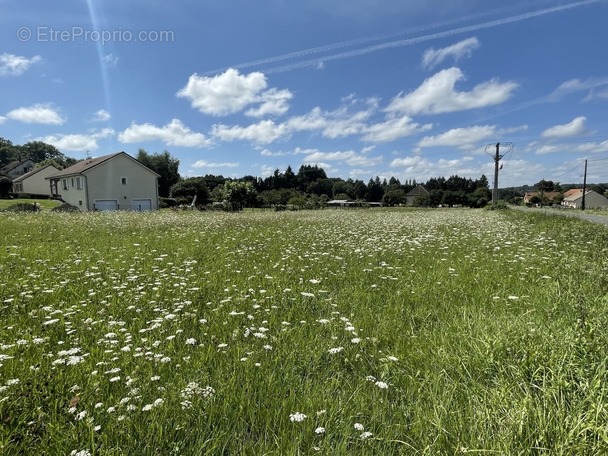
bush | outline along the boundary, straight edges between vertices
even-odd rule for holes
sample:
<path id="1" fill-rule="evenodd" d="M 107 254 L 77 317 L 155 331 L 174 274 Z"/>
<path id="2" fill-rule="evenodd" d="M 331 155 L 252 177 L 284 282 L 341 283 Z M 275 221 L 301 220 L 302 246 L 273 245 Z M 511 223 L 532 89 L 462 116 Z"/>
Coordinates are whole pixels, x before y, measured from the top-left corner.
<path id="1" fill-rule="evenodd" d="M 7 211 L 14 212 L 37 212 L 40 210 L 40 206 L 36 203 L 32 204 L 28 203 L 18 203 L 16 204 L 10 205 L 7 209 Z"/>
<path id="2" fill-rule="evenodd" d="M 509 209 L 508 205 L 507 204 L 504 200 L 498 200 L 496 203 L 490 204 L 486 206 L 487 209 L 492 210 L 504 210 Z"/>
<path id="3" fill-rule="evenodd" d="M 160 209 L 176 207 L 179 203 L 178 202 L 175 198 L 171 198 L 159 197 L 159 207 Z"/>
<path id="4" fill-rule="evenodd" d="M 65 203 L 52 209 L 51 210 L 51 211 L 56 212 L 77 212 L 81 211 L 78 208 L 67 203 Z"/>

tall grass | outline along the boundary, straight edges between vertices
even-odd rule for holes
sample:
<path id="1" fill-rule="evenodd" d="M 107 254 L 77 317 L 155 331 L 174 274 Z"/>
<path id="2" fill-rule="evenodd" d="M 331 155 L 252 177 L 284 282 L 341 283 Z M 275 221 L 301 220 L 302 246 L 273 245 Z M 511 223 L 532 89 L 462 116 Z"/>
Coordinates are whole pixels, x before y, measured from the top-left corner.
<path id="1" fill-rule="evenodd" d="M 144 454 L 457 454 L 462 453 L 531 454 L 602 454 L 608 450 L 606 358 L 608 311 L 608 230 L 578 220 L 506 211 L 332 211 L 289 213 L 187 213 L 1 214 L 0 224 L 0 454 Z"/>

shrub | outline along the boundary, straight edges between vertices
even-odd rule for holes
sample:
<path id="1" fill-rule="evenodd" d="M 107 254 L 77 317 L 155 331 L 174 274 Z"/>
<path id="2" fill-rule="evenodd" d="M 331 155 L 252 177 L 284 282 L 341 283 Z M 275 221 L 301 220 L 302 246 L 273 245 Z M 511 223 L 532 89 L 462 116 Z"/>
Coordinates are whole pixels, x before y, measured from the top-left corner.
<path id="1" fill-rule="evenodd" d="M 79 209 L 76 207 L 67 203 L 63 203 L 63 204 L 52 209 L 51 210 L 55 212 L 79 212 Z"/>

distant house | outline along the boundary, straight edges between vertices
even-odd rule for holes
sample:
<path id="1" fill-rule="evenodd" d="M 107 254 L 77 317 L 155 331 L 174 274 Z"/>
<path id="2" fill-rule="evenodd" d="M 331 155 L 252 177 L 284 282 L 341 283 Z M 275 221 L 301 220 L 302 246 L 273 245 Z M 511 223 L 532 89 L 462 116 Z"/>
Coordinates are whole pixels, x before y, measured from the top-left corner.
<path id="1" fill-rule="evenodd" d="M 415 202 L 418 197 L 423 197 L 429 194 L 429 191 L 422 185 L 417 185 L 416 187 L 406 194 L 406 205 L 409 206 L 413 206 Z"/>
<path id="2" fill-rule="evenodd" d="M 553 201 L 557 202 L 560 197 L 560 192 L 524 192 L 523 203 L 531 203 L 533 198 L 537 196 L 540 200 L 544 196 L 545 199 L 549 201 Z"/>
<path id="3" fill-rule="evenodd" d="M 46 166 L 34 169 L 25 174 L 13 179 L 13 184 L 12 191 L 15 193 L 25 193 L 39 195 L 51 195 L 51 191 L 49 182 L 46 178 L 60 171 L 55 167 L 51 165 L 46 165 Z"/>
<path id="4" fill-rule="evenodd" d="M 352 207 L 381 207 L 383 203 L 379 202 L 369 202 L 355 201 L 339 199 L 328 200 L 326 204 L 330 207 L 341 207 L 345 208 Z"/>
<path id="5" fill-rule="evenodd" d="M 587 190 L 585 193 L 585 208 L 608 208 L 608 198 L 592 190 Z M 565 193 L 562 203 L 563 206 L 578 209 L 582 208 L 583 193 L 582 189 L 572 189 Z"/>
<path id="6" fill-rule="evenodd" d="M 26 159 L 24 160 L 19 160 L 11 162 L 4 166 L 0 168 L 0 175 L 4 175 L 8 177 L 12 180 L 29 172 L 34 169 L 35 163 L 30 159 Z"/>
<path id="7" fill-rule="evenodd" d="M 52 194 L 60 198 L 67 203 L 78 208 L 83 211 L 131 210 L 138 211 L 158 210 L 158 174 L 148 168 L 125 152 L 119 152 L 113 154 L 87 159 L 79 162 L 46 178 L 50 182 Z"/>

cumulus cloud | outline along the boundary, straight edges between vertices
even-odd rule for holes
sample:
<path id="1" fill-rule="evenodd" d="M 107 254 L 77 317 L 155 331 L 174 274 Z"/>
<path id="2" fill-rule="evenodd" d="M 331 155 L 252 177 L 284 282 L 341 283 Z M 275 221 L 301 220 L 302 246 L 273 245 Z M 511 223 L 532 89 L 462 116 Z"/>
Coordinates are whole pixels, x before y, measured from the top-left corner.
<path id="1" fill-rule="evenodd" d="M 575 136 L 581 135 L 586 133 L 585 125 L 586 117 L 581 116 L 576 118 L 570 122 L 566 124 L 558 125 L 551 127 L 545 130 L 541 133 L 541 137 L 546 138 L 559 138 Z"/>
<path id="2" fill-rule="evenodd" d="M 201 76 L 195 73 L 191 75 L 186 86 L 178 91 L 177 96 L 189 99 L 193 107 L 206 114 L 220 116 L 237 113 L 254 104 L 259 105 L 249 109 L 246 114 L 255 117 L 266 115 L 279 115 L 285 113 L 288 108 L 287 102 L 294 96 L 287 90 L 267 89 L 267 83 L 265 75 L 260 72 L 253 72 L 243 76 L 235 69 L 229 69 L 222 73 L 213 77 Z"/>
<path id="3" fill-rule="evenodd" d="M 246 127 L 238 126 L 229 126 L 222 124 L 213 125 L 212 130 L 212 135 L 224 141 L 244 140 L 262 144 L 268 144 L 289 135 L 289 131 L 284 123 L 277 124 L 271 120 L 263 120 L 255 124 L 252 124 Z"/>
<path id="4" fill-rule="evenodd" d="M 199 160 L 192 164 L 192 168 L 234 168 L 239 166 L 239 162 L 209 162 L 205 160 Z"/>
<path id="5" fill-rule="evenodd" d="M 412 115 L 417 114 L 435 114 L 465 110 L 484 107 L 499 104 L 509 99 L 513 91 L 519 86 L 513 82 L 502 83 L 494 79 L 477 85 L 469 92 L 455 90 L 456 83 L 466 78 L 460 69 L 453 67 L 439 72 L 424 81 L 421 86 L 409 93 L 396 96 L 385 110 L 389 112 L 399 112 Z"/>
<path id="6" fill-rule="evenodd" d="M 62 151 L 80 151 L 95 150 L 99 148 L 98 140 L 107 138 L 113 136 L 115 133 L 113 129 L 109 128 L 105 128 L 100 130 L 95 130 L 85 134 L 58 134 L 46 136 L 34 139 L 36 141 L 41 141 L 53 145 Z"/>
<path id="7" fill-rule="evenodd" d="M 405 116 L 399 117 L 390 117 L 386 121 L 370 125 L 364 128 L 363 130 L 365 134 L 362 138 L 363 141 L 372 142 L 386 142 L 393 141 L 399 138 L 410 136 L 416 133 L 428 130 L 432 128 L 432 124 L 421 125 L 412 121 L 411 117 Z"/>
<path id="8" fill-rule="evenodd" d="M 428 136 L 421 139 L 418 144 L 419 147 L 441 147 L 439 146 L 451 147 L 468 148 L 480 141 L 495 137 L 496 133 L 496 126 L 484 125 L 486 126 L 476 126 L 464 128 L 455 128 L 434 136 Z"/>
<path id="9" fill-rule="evenodd" d="M 202 134 L 194 132 L 187 127 L 178 119 L 172 119 L 167 125 L 160 127 L 148 123 L 142 124 L 133 124 L 118 135 L 118 140 L 123 143 L 134 143 L 148 141 L 160 141 L 167 145 L 182 147 L 196 147 L 201 148 L 211 146 L 211 141 Z"/>
<path id="10" fill-rule="evenodd" d="M 457 61 L 465 57 L 470 57 L 473 50 L 478 48 L 480 44 L 477 38 L 473 37 L 461 41 L 452 45 L 438 50 L 432 49 L 425 51 L 422 62 L 423 68 L 432 68 L 438 65 L 448 58 L 452 58 Z"/>
<path id="11" fill-rule="evenodd" d="M 94 113 L 92 120 L 98 122 L 103 122 L 107 121 L 111 118 L 111 114 L 107 111 L 103 109 L 100 109 Z"/>
<path id="12" fill-rule="evenodd" d="M 382 162 L 382 156 L 370 157 L 363 154 L 359 154 L 351 150 L 345 151 L 323 152 L 313 149 L 300 152 L 306 154 L 303 159 L 303 163 L 311 164 L 338 161 L 346 164 L 350 166 L 356 166 L 360 167 L 373 166 Z"/>
<path id="13" fill-rule="evenodd" d="M 11 111 L 6 114 L 7 118 L 25 123 L 49 124 L 54 125 L 60 125 L 64 123 L 65 119 L 61 117 L 57 109 L 56 109 L 49 104 L 36 104 L 29 107 L 21 107 Z"/>
<path id="14" fill-rule="evenodd" d="M 19 76 L 25 72 L 35 63 L 41 61 L 41 57 L 37 55 L 33 57 L 29 58 L 12 54 L 4 53 L 0 55 L 0 76 Z"/>

